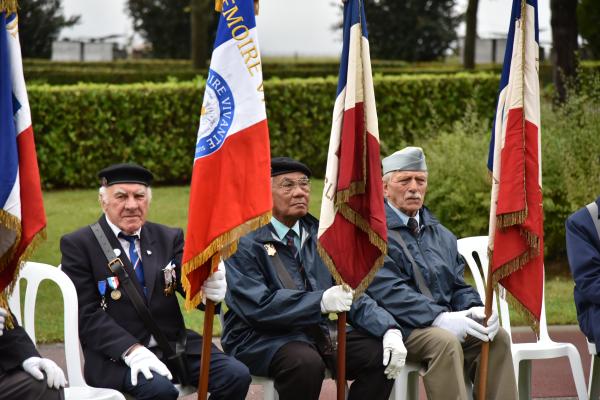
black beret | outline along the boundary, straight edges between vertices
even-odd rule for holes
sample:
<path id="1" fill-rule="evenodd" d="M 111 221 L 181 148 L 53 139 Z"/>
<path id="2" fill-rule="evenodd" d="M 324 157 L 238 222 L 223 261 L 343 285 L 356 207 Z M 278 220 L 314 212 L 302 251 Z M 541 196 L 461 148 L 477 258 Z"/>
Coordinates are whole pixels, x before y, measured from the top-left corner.
<path id="1" fill-rule="evenodd" d="M 275 157 L 271 159 L 271 177 L 272 177 L 292 172 L 300 172 L 304 173 L 307 177 L 311 177 L 311 172 L 309 168 L 304 164 L 291 158 L 287 157 Z"/>
<path id="2" fill-rule="evenodd" d="M 149 170 L 137 164 L 131 163 L 123 163 L 119 164 L 114 164 L 102 170 L 98 173 L 98 177 L 99 177 L 103 186 L 108 186 L 119 183 L 136 183 L 148 186 L 152 183 L 153 175 Z"/>

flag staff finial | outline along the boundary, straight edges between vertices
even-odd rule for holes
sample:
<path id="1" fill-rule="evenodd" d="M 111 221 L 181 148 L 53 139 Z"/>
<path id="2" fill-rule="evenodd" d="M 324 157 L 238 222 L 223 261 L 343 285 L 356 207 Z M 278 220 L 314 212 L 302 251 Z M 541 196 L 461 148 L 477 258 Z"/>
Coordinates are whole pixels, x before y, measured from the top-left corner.
<path id="1" fill-rule="evenodd" d="M 13 13 L 17 11 L 17 0 L 0 0 L 0 12 L 2 12 Z"/>

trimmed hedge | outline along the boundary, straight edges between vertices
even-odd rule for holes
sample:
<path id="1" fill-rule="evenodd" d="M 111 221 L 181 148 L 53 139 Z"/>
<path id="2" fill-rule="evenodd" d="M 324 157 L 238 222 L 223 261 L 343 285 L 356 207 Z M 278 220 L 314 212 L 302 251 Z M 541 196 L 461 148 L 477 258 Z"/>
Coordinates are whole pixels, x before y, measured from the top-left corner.
<path id="1" fill-rule="evenodd" d="M 96 186 L 95 173 L 111 162 L 134 161 L 142 163 L 154 172 L 158 184 L 188 183 L 190 178 L 197 129 L 203 93 L 203 82 L 114 85 L 86 84 L 67 86 L 29 86 L 29 95 L 43 186 L 47 188 Z M 387 153 L 405 144 L 437 136 L 438 127 L 449 126 L 464 115 L 467 108 L 479 114 L 492 116 L 498 83 L 497 74 L 456 74 L 400 77 L 396 76 L 375 77 L 375 86 L 382 152 Z M 272 154 L 295 157 L 307 163 L 318 177 L 324 174 L 337 78 L 321 78 L 265 81 L 265 88 Z"/>

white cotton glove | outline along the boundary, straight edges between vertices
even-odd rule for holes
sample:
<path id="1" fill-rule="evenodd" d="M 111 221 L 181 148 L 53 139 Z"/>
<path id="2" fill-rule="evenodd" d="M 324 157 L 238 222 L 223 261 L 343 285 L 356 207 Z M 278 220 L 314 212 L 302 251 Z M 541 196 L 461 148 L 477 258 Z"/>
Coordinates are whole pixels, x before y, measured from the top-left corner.
<path id="1" fill-rule="evenodd" d="M 438 315 L 431 325 L 437 327 L 438 327 L 449 331 L 455 335 L 462 344 L 468 335 L 473 336 L 485 342 L 489 341 L 488 334 L 489 329 L 470 318 L 470 313 L 469 309 L 464 311 L 452 312 L 444 312 Z"/>
<path id="2" fill-rule="evenodd" d="M 401 331 L 397 329 L 388 329 L 383 337 L 383 365 L 387 366 L 384 372 L 388 379 L 396 379 L 405 363 L 407 351 L 404 345 Z"/>
<path id="3" fill-rule="evenodd" d="M 53 361 L 47 358 L 31 357 L 22 362 L 22 366 L 23 370 L 28 373 L 34 378 L 40 381 L 44 379 L 43 371 L 46 373 L 47 384 L 49 388 L 58 389 L 65 386 L 67 382 L 64 374 L 61 368 Z"/>
<path id="4" fill-rule="evenodd" d="M 131 382 L 133 386 L 136 386 L 138 381 L 138 374 L 141 372 L 147 380 L 153 379 L 153 375 L 151 371 L 153 371 L 171 380 L 172 376 L 169 370 L 164 363 L 159 360 L 150 350 L 145 347 L 140 345 L 132 350 L 130 354 L 122 357 L 126 364 L 131 370 Z"/>
<path id="5" fill-rule="evenodd" d="M 495 337 L 499 330 L 499 318 L 496 310 L 492 308 L 492 313 L 487 321 L 488 335 L 490 341 L 493 341 Z M 480 306 L 476 307 L 469 308 L 469 317 L 478 322 L 482 324 L 485 317 L 485 307 Z"/>
<path id="6" fill-rule="evenodd" d="M 218 266 L 217 271 L 213 272 L 205 281 L 202 287 L 203 299 L 203 303 L 205 303 L 207 298 L 212 301 L 216 303 L 220 302 L 224 299 L 227 290 L 226 275 L 224 263 L 221 261 Z"/>
<path id="7" fill-rule="evenodd" d="M 5 318 L 7 317 L 8 313 L 6 309 L 0 307 L 0 337 L 1 335 L 2 337 L 5 324 Z"/>
<path id="8" fill-rule="evenodd" d="M 349 311 L 352 305 L 353 299 L 353 290 L 346 286 L 342 285 L 337 285 L 325 290 L 320 303 L 321 313 L 325 314 L 343 312 Z"/>

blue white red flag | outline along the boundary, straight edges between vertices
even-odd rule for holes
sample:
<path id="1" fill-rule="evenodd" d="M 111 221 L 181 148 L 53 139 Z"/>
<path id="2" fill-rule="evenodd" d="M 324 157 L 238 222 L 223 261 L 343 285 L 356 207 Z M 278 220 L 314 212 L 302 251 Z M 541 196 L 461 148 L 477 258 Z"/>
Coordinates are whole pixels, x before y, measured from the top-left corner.
<path id="1" fill-rule="evenodd" d="M 544 274 L 543 263 L 543 216 L 541 178 L 541 150 L 540 101 L 538 67 L 539 46 L 537 0 L 513 0 L 512 12 L 489 154 L 488 165 L 493 177 L 489 233 L 490 265 L 494 284 L 498 282 L 505 288 L 529 319 L 536 330 L 541 316 Z"/>
<path id="2" fill-rule="evenodd" d="M 31 254 L 38 240 L 45 237 L 46 219 L 44 209 L 29 104 L 23 75 L 18 30 L 18 18 L 14 10 L 4 9 L 0 15 L 0 291 L 5 295 L 10 292 L 21 265 Z"/>
<path id="3" fill-rule="evenodd" d="M 367 27 L 363 0 L 347 0 L 344 6 L 343 46 L 336 100 L 334 109 L 319 227 L 319 253 L 338 283 L 346 283 L 359 293 L 366 289 L 382 262 L 387 250 L 387 234 L 383 196 L 378 125 L 371 68 Z"/>
<path id="4" fill-rule="evenodd" d="M 196 145 L 191 187 L 187 232 L 184 251 L 182 280 L 186 293 L 186 307 L 195 307 L 201 300 L 201 286 L 220 257 L 225 259 L 236 251 L 239 238 L 250 231 L 268 223 L 271 217 L 272 201 L 270 185 L 270 148 L 263 87 L 262 68 L 254 10 L 254 0 L 223 1 L 219 23 L 205 90 Z"/>

